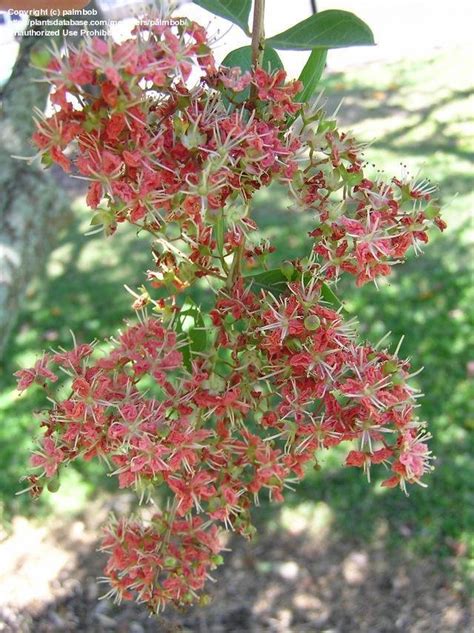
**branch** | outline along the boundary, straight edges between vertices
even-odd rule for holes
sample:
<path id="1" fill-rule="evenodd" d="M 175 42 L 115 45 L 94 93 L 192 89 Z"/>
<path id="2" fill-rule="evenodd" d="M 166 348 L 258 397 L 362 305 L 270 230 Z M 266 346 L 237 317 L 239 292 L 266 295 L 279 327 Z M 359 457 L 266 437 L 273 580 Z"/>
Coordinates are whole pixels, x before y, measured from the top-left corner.
<path id="1" fill-rule="evenodd" d="M 251 45 L 252 49 L 252 65 L 255 70 L 262 65 L 265 42 L 264 25 L 265 0 L 255 0 L 253 16 L 252 37 L 252 41 Z M 255 103 L 257 95 L 256 86 L 253 84 L 251 88 L 250 99 L 251 103 Z"/>
<path id="2" fill-rule="evenodd" d="M 252 31 L 252 65 L 256 68 L 261 66 L 263 56 L 265 35 L 264 34 L 264 22 L 265 0 L 255 0 Z"/>

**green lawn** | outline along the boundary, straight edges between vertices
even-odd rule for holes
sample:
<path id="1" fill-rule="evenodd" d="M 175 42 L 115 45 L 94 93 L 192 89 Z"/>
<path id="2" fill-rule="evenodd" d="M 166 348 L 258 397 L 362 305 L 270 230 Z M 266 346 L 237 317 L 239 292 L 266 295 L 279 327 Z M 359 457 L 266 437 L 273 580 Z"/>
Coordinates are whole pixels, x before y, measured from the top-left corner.
<path id="1" fill-rule="evenodd" d="M 330 75 L 325 81 L 331 111 L 343 95 L 342 120 L 364 139 L 373 141 L 366 158 L 388 173 L 399 173 L 399 162 L 406 163 L 413 173 L 422 167 L 423 173 L 440 184 L 449 228 L 444 235 L 434 237 L 423 258 L 412 258 L 377 289 L 369 285 L 358 291 L 349 280 L 339 288 L 350 313 L 359 316 L 361 335 L 374 341 L 390 330 L 393 344 L 405 333 L 404 352 L 413 359 L 414 368 L 425 367 L 416 380 L 425 395 L 419 415 L 430 422 L 436 459 L 436 472 L 429 478 L 429 489 L 414 489 L 408 499 L 400 491 L 388 491 L 366 481 L 357 470 L 340 468 L 341 453 L 329 452 L 320 472 L 312 472 L 288 499 L 290 511 L 262 510 L 261 519 L 273 527 L 302 513 L 331 523 L 333 533 L 367 540 L 385 538 L 389 546 L 404 544 L 417 553 L 451 554 L 469 549 L 474 535 L 473 462 L 472 458 L 474 421 L 472 408 L 473 312 L 472 228 L 467 224 L 474 199 L 472 188 L 473 86 L 466 85 L 471 72 L 466 53 L 459 49 L 422 62 L 368 68 L 349 75 Z M 31 361 L 47 346 L 70 345 L 70 328 L 81 341 L 104 337 L 113 333 L 130 313 L 130 297 L 122 285 L 137 286 L 143 281 L 142 272 L 148 265 L 148 248 L 124 226 L 113 239 L 83 236 L 89 222 L 83 201 L 77 201 L 75 223 L 62 234 L 45 273 L 33 282 L 15 336 L 9 347 L 1 370 L 0 481 L 0 503 L 6 523 L 13 513 L 32 511 L 32 504 L 26 495 L 14 496 L 21 487 L 17 480 L 25 471 L 32 437 L 37 433 L 37 424 L 30 411 L 40 405 L 34 394 L 19 398 L 13 390 L 12 372 Z M 307 240 L 311 217 L 289 214 L 284 190 L 276 189 L 259 193 L 254 214 L 266 235 L 278 245 L 278 259 L 298 256 Z M 46 495 L 34 511 L 74 512 L 82 509 L 88 496 L 113 486 L 98 466 L 87 464 L 68 470 L 59 493 Z"/>

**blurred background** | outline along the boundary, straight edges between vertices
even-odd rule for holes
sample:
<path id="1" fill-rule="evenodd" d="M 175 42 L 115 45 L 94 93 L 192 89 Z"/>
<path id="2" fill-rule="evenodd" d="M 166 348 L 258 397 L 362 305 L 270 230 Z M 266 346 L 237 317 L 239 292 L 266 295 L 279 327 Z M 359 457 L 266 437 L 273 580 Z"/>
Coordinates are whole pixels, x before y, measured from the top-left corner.
<path id="1" fill-rule="evenodd" d="M 471 632 L 474 533 L 473 456 L 474 412 L 472 406 L 474 372 L 472 223 L 474 138 L 473 7 L 471 0 L 450 3 L 439 0 L 317 0 L 317 11 L 332 8 L 352 10 L 373 28 L 377 47 L 330 51 L 322 84 L 330 113 L 343 101 L 339 113 L 340 124 L 371 144 L 366 157 L 389 176 L 400 174 L 402 163 L 439 184 L 449 230 L 433 237 L 422 258 L 412 257 L 378 288 L 340 285 L 350 314 L 359 317 L 361 335 L 374 342 L 389 330 L 393 344 L 405 333 L 402 350 L 423 372 L 414 379 L 424 393 L 420 415 L 430 422 L 437 462 L 427 489 L 411 489 L 409 499 L 400 492 L 369 485 L 356 469 L 341 469 L 341 452 L 327 452 L 319 472 L 311 471 L 282 507 L 262 506 L 254 516 L 261 531 L 253 543 L 232 539 L 226 563 L 216 574 L 218 582 L 209 588 L 215 600 L 209 607 L 184 614 L 170 613 L 155 621 L 135 605 L 114 606 L 108 601 L 96 601 L 101 591 L 95 583 L 104 562 L 96 550 L 100 524 L 110 510 L 127 512 L 134 503 L 129 495 L 117 492 L 98 464 L 78 464 L 64 473 L 60 490 L 34 503 L 25 495 L 18 495 L 38 425 L 31 412 L 42 404 L 33 393 L 20 398 L 14 390 L 13 371 L 33 363 L 44 348 L 71 345 L 70 329 L 81 342 L 113 334 L 130 313 L 130 299 L 122 285 L 139 286 L 148 265 L 148 251 L 130 228 L 122 227 L 111 241 L 99 236 L 84 237 L 90 222 L 80 181 L 65 178 L 55 170 L 42 174 L 10 156 L 32 154 L 28 141 L 32 101 L 43 110 L 47 96 L 43 87 L 29 83 L 23 62 L 27 45 L 15 36 L 15 19 L 0 12 L 1 127 L 0 132 L 0 317 L 3 347 L 0 374 L 0 631 L 142 632 L 147 631 L 245 632 L 249 631 L 353 633 L 358 632 Z M 274 242 L 282 259 L 296 257 L 306 245 L 311 218 L 289 214 L 284 190 L 273 188 L 257 196 L 255 215 L 266 236 Z M 175 13 L 197 19 L 219 37 L 217 58 L 248 42 L 239 29 L 193 5 L 183 4 Z M 272 36 L 311 14 L 311 0 L 267 0 L 266 33 Z M 117 28 L 117 37 L 124 36 L 136 5 L 124 0 L 102 0 L 98 8 L 107 16 L 125 20 Z M 297 76 L 308 55 L 303 53 L 282 54 L 291 76 Z"/>

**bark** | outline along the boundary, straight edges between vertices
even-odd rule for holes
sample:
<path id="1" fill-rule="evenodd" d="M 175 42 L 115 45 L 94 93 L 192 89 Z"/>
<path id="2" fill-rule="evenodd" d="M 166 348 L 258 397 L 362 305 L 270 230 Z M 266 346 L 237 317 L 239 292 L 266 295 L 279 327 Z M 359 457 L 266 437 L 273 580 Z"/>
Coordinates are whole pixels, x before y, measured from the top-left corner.
<path id="1" fill-rule="evenodd" d="M 35 153 L 30 141 L 34 127 L 32 116 L 32 107 L 44 108 L 49 91 L 47 83 L 36 82 L 39 73 L 30 67 L 30 57 L 32 49 L 47 44 L 52 39 L 42 36 L 28 37 L 22 39 L 19 55 L 11 77 L 1 93 L 0 118 L 0 356 L 4 353 L 6 344 L 14 326 L 29 282 L 44 269 L 48 254 L 56 241 L 59 229 L 67 224 L 72 218 L 69 197 L 60 189 L 50 173 L 41 169 L 39 165 L 30 165 L 11 156 L 30 156 Z"/>

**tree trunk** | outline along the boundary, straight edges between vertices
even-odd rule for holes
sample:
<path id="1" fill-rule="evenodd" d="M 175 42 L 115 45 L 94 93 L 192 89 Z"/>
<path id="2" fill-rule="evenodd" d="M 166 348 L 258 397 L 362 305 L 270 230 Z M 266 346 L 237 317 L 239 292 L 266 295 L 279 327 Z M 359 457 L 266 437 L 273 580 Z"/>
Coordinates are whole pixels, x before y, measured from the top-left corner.
<path id="1" fill-rule="evenodd" d="M 35 153 L 30 140 L 33 130 L 32 111 L 33 105 L 43 109 L 46 103 L 49 90 L 48 84 L 35 81 L 39 74 L 29 66 L 32 49 L 51 42 L 51 38 L 43 36 L 22 38 L 19 54 L 10 79 L 2 91 L 0 111 L 0 356 L 4 353 L 6 343 L 14 325 L 28 284 L 44 267 L 48 254 L 55 242 L 59 229 L 72 219 L 69 197 L 60 189 L 50 173 L 44 171 L 38 166 L 16 159 L 11 156 L 30 156 Z"/>

